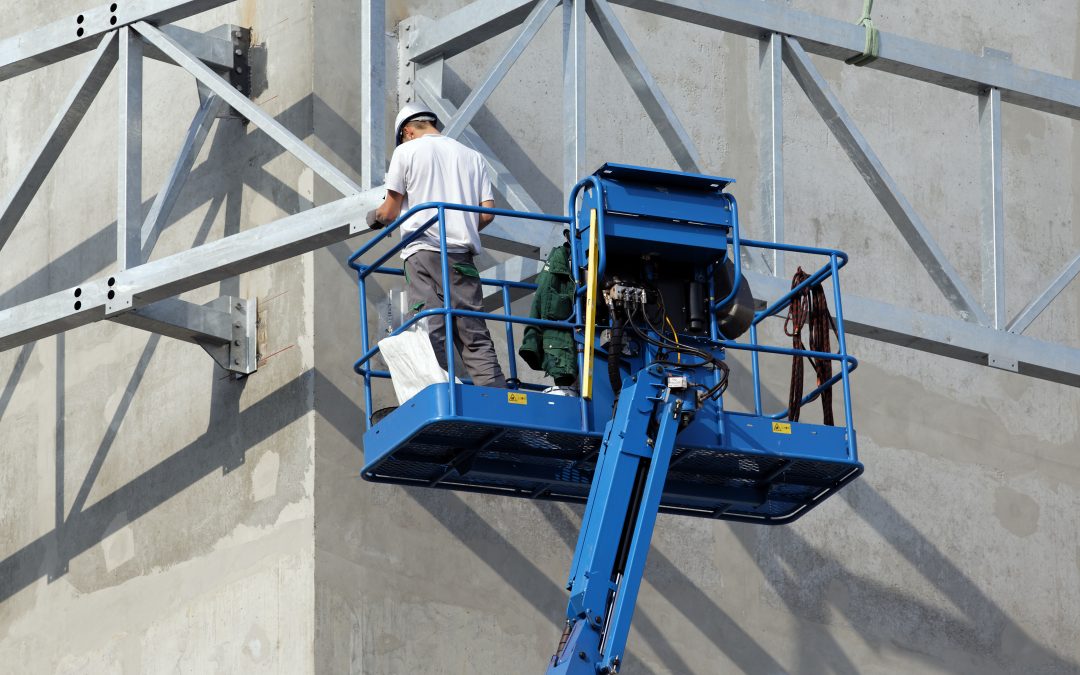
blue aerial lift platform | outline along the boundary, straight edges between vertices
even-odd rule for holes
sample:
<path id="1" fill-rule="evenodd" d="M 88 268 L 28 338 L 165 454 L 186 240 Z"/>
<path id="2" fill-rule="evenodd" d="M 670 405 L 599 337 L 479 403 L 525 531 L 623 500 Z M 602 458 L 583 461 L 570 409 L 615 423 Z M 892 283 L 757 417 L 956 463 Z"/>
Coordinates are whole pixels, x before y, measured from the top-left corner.
<path id="1" fill-rule="evenodd" d="M 349 258 L 359 278 L 363 356 L 353 366 L 362 377 L 369 428 L 364 437 L 365 480 L 587 504 L 568 582 L 570 596 L 563 639 L 547 670 L 551 674 L 617 673 L 658 512 L 767 524 L 784 524 L 799 518 L 862 473 L 851 416 L 849 374 L 858 364 L 846 351 L 838 273 L 848 258 L 838 251 L 740 239 L 737 202 L 727 190 L 729 179 L 608 163 L 574 187 L 566 217 L 446 204 L 417 205 Z M 570 331 L 577 347 L 580 396 L 544 394 L 542 385 L 516 384 L 516 389 L 499 389 L 455 382 L 452 323 L 447 328 L 448 382 L 429 386 L 372 425 L 372 380 L 390 376 L 370 365 L 379 348 L 369 344 L 366 283 L 371 274 L 403 274 L 384 265 L 423 230 L 438 225 L 448 209 L 567 224 L 575 292 L 572 314 L 558 321 L 511 315 L 511 288 L 534 289 L 533 284 L 491 279 L 482 281 L 503 291 L 503 314 L 451 310 L 450 304 L 420 312 L 397 331 L 425 317 L 473 314 L 504 323 L 510 355 L 510 381 L 517 384 L 512 323 Z M 788 409 L 772 413 L 762 411 L 759 357 L 764 352 L 837 364 L 799 404 L 842 386 L 844 425 L 804 424 Z M 827 281 L 832 285 L 838 353 L 759 344 L 758 324 L 785 311 L 806 291 Z M 820 257 L 824 264 L 773 303 L 755 312 L 741 269 L 742 248 L 777 249 Z M 729 349 L 751 352 L 755 410 L 740 413 L 724 409 Z M 369 263 L 360 262 L 410 214 L 431 211 L 427 225 Z M 449 278 L 442 228 L 444 289 Z M 746 332 L 750 342 L 736 341 Z"/>

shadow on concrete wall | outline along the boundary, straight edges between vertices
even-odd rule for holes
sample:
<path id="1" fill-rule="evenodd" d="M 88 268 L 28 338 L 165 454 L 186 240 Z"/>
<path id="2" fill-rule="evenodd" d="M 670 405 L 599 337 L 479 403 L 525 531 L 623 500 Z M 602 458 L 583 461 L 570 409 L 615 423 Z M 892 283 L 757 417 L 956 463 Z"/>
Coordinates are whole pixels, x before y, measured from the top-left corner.
<path id="1" fill-rule="evenodd" d="M 135 520 L 219 466 L 227 472 L 243 463 L 244 449 L 236 450 L 235 443 L 223 442 L 218 429 L 236 423 L 239 413 L 239 398 L 245 382 L 216 377 L 211 383 L 211 417 L 206 434 L 139 478 L 87 509 L 85 505 L 160 342 L 160 335 L 152 335 L 144 348 L 70 507 L 66 510 L 65 479 L 66 427 L 66 334 L 59 333 L 56 342 L 55 499 L 55 529 L 0 563 L 0 601 L 5 600 L 43 575 L 51 582 L 68 572 L 70 560 L 108 536 L 115 523 Z M 192 212 L 209 199 L 210 203 L 190 246 L 203 245 L 224 206 L 224 236 L 240 231 L 243 186 L 248 185 L 284 209 L 280 202 L 283 194 L 296 204 L 296 193 L 258 166 L 252 173 L 223 171 L 223 165 L 242 148 L 276 148 L 278 152 L 260 156 L 266 160 L 284 151 L 261 132 L 246 135 L 239 120 L 221 120 L 206 161 L 191 173 L 182 199 L 173 211 L 172 220 Z M 42 284 L 74 285 L 111 264 L 110 253 L 115 250 L 115 221 L 1 296 L 0 304 L 15 304 L 26 301 L 25 295 L 40 296 Z M 23 346 L 0 396 L 1 416 L 18 385 L 33 347 L 35 343 Z M 203 463 L 183 459 L 203 447 L 214 449 L 214 465 L 202 471 Z M 239 278 L 230 278 L 218 284 L 221 294 L 239 294 Z M 286 112 L 299 117 L 310 98 Z"/>

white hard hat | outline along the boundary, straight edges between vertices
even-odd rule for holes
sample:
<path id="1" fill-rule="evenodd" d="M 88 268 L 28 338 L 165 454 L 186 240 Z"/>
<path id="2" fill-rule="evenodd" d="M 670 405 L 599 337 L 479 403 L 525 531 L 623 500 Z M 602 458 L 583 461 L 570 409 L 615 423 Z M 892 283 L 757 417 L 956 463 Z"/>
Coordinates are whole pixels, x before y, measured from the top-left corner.
<path id="1" fill-rule="evenodd" d="M 416 102 L 411 102 L 402 107 L 397 116 L 395 122 L 395 145 L 400 145 L 402 142 L 402 133 L 404 125 L 410 121 L 421 120 L 431 122 L 438 127 L 439 122 L 436 114 L 424 105 Z"/>

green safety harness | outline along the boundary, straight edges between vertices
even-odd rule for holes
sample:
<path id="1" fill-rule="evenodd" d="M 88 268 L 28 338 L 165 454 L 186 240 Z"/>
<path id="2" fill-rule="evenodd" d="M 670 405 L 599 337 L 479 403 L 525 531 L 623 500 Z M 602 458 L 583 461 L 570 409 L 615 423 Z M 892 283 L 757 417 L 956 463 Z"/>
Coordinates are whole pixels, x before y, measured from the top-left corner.
<path id="1" fill-rule="evenodd" d="M 865 27 L 865 45 L 863 53 L 850 58 L 846 60 L 847 64 L 858 66 L 863 66 L 872 62 L 878 58 L 880 46 L 878 29 L 874 26 L 871 17 L 871 13 L 873 5 L 873 0 L 864 0 L 863 14 L 857 24 Z"/>

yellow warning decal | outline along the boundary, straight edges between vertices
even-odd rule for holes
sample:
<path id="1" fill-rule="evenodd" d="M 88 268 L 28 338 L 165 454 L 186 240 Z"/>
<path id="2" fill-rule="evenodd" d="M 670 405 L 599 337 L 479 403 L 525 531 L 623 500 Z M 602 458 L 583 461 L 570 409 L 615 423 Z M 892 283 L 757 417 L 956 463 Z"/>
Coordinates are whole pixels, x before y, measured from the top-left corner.
<path id="1" fill-rule="evenodd" d="M 508 399 L 507 399 L 510 404 L 514 404 L 527 405 L 527 394 L 519 392 L 508 392 Z"/>
<path id="2" fill-rule="evenodd" d="M 774 422 L 772 424 L 772 433 L 788 434 L 792 433 L 790 423 Z"/>

